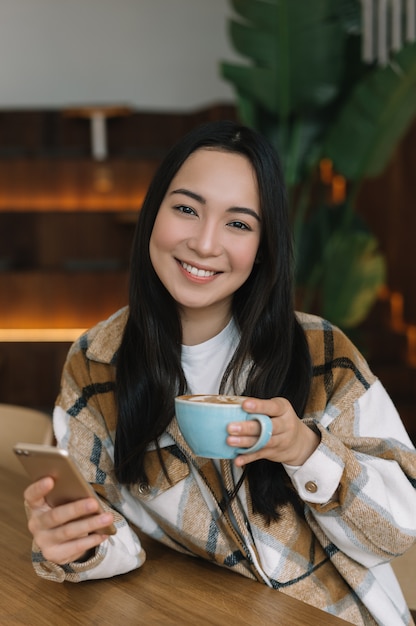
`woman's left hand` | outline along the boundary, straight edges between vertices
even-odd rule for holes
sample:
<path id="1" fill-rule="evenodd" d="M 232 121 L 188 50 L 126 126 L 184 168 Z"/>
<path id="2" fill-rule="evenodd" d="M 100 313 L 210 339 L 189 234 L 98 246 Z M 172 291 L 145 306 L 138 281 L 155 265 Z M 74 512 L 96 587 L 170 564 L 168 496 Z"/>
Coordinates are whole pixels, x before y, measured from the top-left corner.
<path id="1" fill-rule="evenodd" d="M 244 410 L 248 413 L 261 413 L 270 416 L 273 426 L 272 436 L 267 444 L 257 452 L 239 455 L 235 460 L 235 464 L 240 467 L 261 458 L 296 466 L 302 465 L 316 449 L 320 442 L 319 436 L 299 419 L 289 401 L 281 396 L 267 400 L 252 398 L 247 398 L 242 405 Z M 260 426 L 256 419 L 229 423 L 227 442 L 230 446 L 239 447 L 250 447 L 254 445 L 260 433 Z"/>

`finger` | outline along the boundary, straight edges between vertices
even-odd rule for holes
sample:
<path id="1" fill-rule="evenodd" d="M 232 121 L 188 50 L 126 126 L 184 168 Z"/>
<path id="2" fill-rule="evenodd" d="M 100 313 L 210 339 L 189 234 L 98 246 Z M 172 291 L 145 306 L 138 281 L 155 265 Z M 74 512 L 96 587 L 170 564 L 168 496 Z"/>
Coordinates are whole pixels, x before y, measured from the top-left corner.
<path id="1" fill-rule="evenodd" d="M 25 489 L 24 494 L 24 499 L 27 505 L 32 509 L 37 508 L 44 506 L 45 502 L 45 497 L 53 488 L 54 484 L 54 480 L 50 477 L 45 477 L 40 480 L 30 485 Z"/>
<path id="2" fill-rule="evenodd" d="M 36 535 L 36 542 L 46 559 L 55 562 L 60 563 L 69 562 L 77 559 L 85 552 L 98 545 L 108 537 L 102 529 L 115 521 L 111 512 L 97 514 L 71 522 L 51 529 L 47 528 L 40 529 Z"/>
<path id="3" fill-rule="evenodd" d="M 94 498 L 86 498 L 52 508 L 47 516 L 50 524 L 49 528 L 56 528 L 77 520 L 95 515 L 99 510 L 99 502 Z"/>
<path id="4" fill-rule="evenodd" d="M 287 411 L 290 404 L 287 399 L 280 397 L 274 397 L 276 398 L 268 399 L 248 398 L 243 402 L 242 407 L 248 413 L 260 413 L 274 417 L 278 417 L 282 415 Z"/>
<path id="5" fill-rule="evenodd" d="M 237 467 L 242 467 L 259 459 L 264 458 L 264 455 L 260 453 L 260 450 L 259 452 L 247 454 L 241 454 L 235 458 L 234 462 Z"/>
<path id="6" fill-rule="evenodd" d="M 77 561 L 86 556 L 88 552 L 95 548 L 108 538 L 106 535 L 95 534 L 91 534 L 84 537 L 74 539 L 63 544 L 53 545 L 41 548 L 42 553 L 46 560 L 62 565 L 68 563 Z"/>
<path id="7" fill-rule="evenodd" d="M 242 436 L 237 436 L 232 435 L 227 438 L 227 444 L 233 447 L 249 448 L 255 445 L 258 441 L 258 437 Z"/>
<path id="8" fill-rule="evenodd" d="M 39 533 L 59 527 L 67 523 L 93 514 L 97 512 L 98 504 L 96 500 L 92 498 L 88 498 L 65 505 L 59 506 L 54 508 L 48 507 L 41 507 L 33 509 L 28 521 L 28 529 L 36 539 Z"/>
<path id="9" fill-rule="evenodd" d="M 227 425 L 227 432 L 231 435 L 241 436 L 248 437 L 253 437 L 258 438 L 260 434 L 261 430 L 260 423 L 256 420 L 249 420 L 245 421 L 232 422 Z"/>
<path id="10" fill-rule="evenodd" d="M 73 541 L 92 534 L 104 535 L 102 529 L 106 526 L 110 525 L 113 521 L 113 515 L 109 512 L 104 513 L 77 520 L 58 527 L 48 533 L 49 540 L 55 543 L 61 544 Z"/>

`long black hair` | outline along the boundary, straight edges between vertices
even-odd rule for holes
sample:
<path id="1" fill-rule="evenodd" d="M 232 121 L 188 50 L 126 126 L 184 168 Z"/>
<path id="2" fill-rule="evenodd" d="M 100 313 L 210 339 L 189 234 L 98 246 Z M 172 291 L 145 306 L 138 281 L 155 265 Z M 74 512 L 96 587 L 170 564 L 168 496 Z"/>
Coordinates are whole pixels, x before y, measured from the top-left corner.
<path id="1" fill-rule="evenodd" d="M 310 388 L 311 370 L 309 351 L 303 331 L 295 317 L 293 301 L 293 267 L 292 240 L 285 188 L 278 156 L 265 138 L 255 131 L 232 121 L 220 121 L 205 124 L 191 131 L 170 150 L 158 169 L 150 185 L 139 216 L 132 247 L 129 292 L 129 314 L 116 363 L 116 386 L 118 413 L 115 446 L 115 470 L 118 481 L 128 484 L 147 480 L 144 464 L 146 449 L 151 442 L 155 444 L 174 416 L 174 396 L 186 392 L 186 381 L 181 365 L 182 329 L 177 305 L 159 279 L 150 260 L 149 243 L 157 214 L 171 181 L 188 157 L 197 149 L 210 148 L 243 155 L 250 161 L 257 178 L 262 225 L 258 255 L 249 277 L 233 296 L 233 315 L 240 333 L 240 342 L 224 374 L 220 391 L 231 385 L 235 393 L 262 398 L 282 396 L 288 399 L 299 416 L 303 414 Z M 278 507 L 291 501 L 295 506 L 298 501 L 281 464 L 259 459 L 246 467 L 254 510 L 272 519 L 278 517 Z M 242 372 L 249 364 L 245 387 L 241 388 Z"/>

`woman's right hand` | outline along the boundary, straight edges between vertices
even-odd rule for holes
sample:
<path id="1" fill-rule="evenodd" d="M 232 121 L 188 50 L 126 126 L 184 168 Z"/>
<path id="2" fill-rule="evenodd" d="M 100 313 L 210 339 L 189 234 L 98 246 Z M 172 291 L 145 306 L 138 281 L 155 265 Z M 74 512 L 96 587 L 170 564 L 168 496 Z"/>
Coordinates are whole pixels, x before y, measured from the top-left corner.
<path id="1" fill-rule="evenodd" d="M 110 524 L 114 521 L 111 512 L 97 514 L 100 504 L 93 498 L 86 498 L 52 508 L 47 503 L 45 498 L 55 485 L 52 477 L 46 477 L 28 486 L 24 493 L 26 508 L 28 516 L 28 527 L 36 543 L 46 560 L 60 565 L 76 561 L 86 560 L 93 549 L 105 540 L 108 536 L 97 531 Z"/>

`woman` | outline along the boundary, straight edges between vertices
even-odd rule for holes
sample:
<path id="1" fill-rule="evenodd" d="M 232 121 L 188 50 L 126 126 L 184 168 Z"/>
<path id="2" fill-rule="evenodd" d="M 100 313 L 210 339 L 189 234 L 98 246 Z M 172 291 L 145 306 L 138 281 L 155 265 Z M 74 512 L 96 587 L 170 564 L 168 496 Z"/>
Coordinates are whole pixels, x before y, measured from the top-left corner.
<path id="1" fill-rule="evenodd" d="M 411 619 L 388 561 L 411 547 L 416 535 L 416 458 L 414 449 L 387 394 L 356 349 L 340 331 L 318 317 L 294 313 L 292 299 L 292 256 L 289 220 L 282 177 L 277 156 L 265 140 L 250 129 L 225 121 L 198 127 L 172 148 L 152 181 L 139 218 L 132 252 L 129 306 L 87 332 L 73 345 L 63 372 L 61 392 L 53 416 L 58 444 L 68 449 L 105 503 L 108 512 L 97 516 L 94 501 L 85 500 L 50 509 L 44 499 L 54 483 L 49 477 L 31 485 L 25 493 L 30 529 L 34 537 L 34 566 L 39 575 L 50 579 L 75 581 L 113 576 L 141 566 L 145 558 L 138 539 L 126 520 L 173 549 L 206 558 L 357 624 L 411 625 Z M 180 434 L 174 415 L 174 396 L 185 393 L 234 393 L 249 396 L 243 408 L 271 416 L 274 431 L 270 442 L 257 453 L 238 456 L 234 462 L 195 458 Z M 230 445 L 250 447 L 259 433 L 256 421 L 232 423 L 227 440 Z M 110 539 L 96 531 L 114 519 L 118 533 Z"/>

